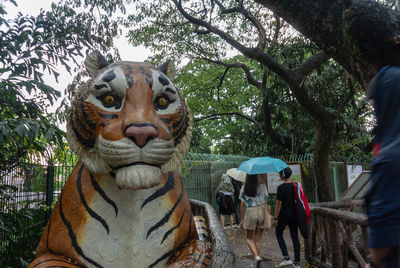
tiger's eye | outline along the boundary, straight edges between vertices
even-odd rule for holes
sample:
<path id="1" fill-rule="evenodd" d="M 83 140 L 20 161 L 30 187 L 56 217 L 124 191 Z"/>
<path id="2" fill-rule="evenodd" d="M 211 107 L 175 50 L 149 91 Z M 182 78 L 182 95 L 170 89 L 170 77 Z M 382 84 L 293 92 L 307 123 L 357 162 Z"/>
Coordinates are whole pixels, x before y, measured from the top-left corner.
<path id="1" fill-rule="evenodd" d="M 104 97 L 104 102 L 109 105 L 111 105 L 115 103 L 115 97 L 111 95 L 108 95 Z"/>
<path id="2" fill-rule="evenodd" d="M 168 100 L 164 97 L 160 97 L 157 102 L 157 103 L 160 107 L 164 107 L 168 104 Z"/>

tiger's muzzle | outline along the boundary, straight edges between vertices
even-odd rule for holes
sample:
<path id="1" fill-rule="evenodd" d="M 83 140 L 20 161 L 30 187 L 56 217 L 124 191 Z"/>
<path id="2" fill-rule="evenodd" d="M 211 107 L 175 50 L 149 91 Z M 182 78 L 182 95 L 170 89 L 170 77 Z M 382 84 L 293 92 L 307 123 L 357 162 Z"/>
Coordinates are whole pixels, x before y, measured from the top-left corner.
<path id="1" fill-rule="evenodd" d="M 146 189 L 160 184 L 162 176 L 161 171 L 161 167 L 165 164 L 172 158 L 174 151 L 174 140 L 163 140 L 156 138 L 149 140 L 143 147 L 139 147 L 135 142 L 128 138 L 123 138 L 116 141 L 110 141 L 99 136 L 97 145 L 101 158 L 116 172 L 116 182 L 118 186 L 122 188 L 135 190 L 140 189 Z"/>

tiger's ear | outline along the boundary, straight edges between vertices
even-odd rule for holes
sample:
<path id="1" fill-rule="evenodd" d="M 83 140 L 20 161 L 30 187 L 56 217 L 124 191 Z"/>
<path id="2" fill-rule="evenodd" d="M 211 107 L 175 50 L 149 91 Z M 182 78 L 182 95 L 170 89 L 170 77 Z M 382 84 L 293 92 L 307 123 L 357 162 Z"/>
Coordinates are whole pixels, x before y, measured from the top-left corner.
<path id="1" fill-rule="evenodd" d="M 175 65 L 172 61 L 168 59 L 168 60 L 159 66 L 158 69 L 160 70 L 167 75 L 168 78 L 173 82 L 173 81 L 175 78 L 176 74 L 176 70 Z"/>
<path id="2" fill-rule="evenodd" d="M 101 55 L 99 51 L 94 51 L 90 53 L 89 53 L 86 58 L 85 61 L 85 66 L 87 71 L 92 78 L 98 73 L 98 71 L 104 68 L 109 65 L 109 63 L 106 58 L 102 55 Z"/>

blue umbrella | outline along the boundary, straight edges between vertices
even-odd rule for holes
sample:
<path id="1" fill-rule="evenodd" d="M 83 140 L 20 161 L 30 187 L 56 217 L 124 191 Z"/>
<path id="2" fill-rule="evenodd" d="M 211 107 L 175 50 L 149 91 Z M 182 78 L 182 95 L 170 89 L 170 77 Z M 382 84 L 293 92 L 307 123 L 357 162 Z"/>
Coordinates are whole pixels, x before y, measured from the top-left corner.
<path id="1" fill-rule="evenodd" d="M 285 162 L 279 159 L 270 157 L 256 157 L 258 158 L 253 158 L 241 163 L 237 169 L 241 171 L 245 172 L 251 175 L 254 174 L 273 173 L 277 173 L 282 170 L 288 166 Z"/>

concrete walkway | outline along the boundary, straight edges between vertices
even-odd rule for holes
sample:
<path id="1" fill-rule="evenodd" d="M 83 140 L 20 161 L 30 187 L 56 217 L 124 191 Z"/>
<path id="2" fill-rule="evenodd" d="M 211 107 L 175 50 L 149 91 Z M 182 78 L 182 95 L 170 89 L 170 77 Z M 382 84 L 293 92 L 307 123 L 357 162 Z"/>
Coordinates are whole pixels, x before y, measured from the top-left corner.
<path id="1" fill-rule="evenodd" d="M 234 250 L 236 261 L 236 267 L 241 268 L 256 267 L 255 265 L 254 258 L 249 249 L 246 242 L 246 231 L 242 229 L 237 229 L 235 228 L 231 230 L 229 229 L 225 231 L 231 243 Z M 279 246 L 275 237 L 275 229 L 274 227 L 269 230 L 263 233 L 261 254 L 260 254 L 264 261 L 260 262 L 259 268 L 267 268 L 278 267 L 278 264 L 283 260 Z M 288 250 L 290 256 L 293 261 L 294 259 L 294 253 L 292 243 L 290 236 L 289 229 L 285 228 L 284 237 Z M 302 259 L 301 267 L 307 267 L 307 266 L 304 260 L 304 252 L 303 239 L 299 233 L 299 237 L 301 245 L 301 261 Z M 290 268 L 294 266 L 284 266 Z"/>

